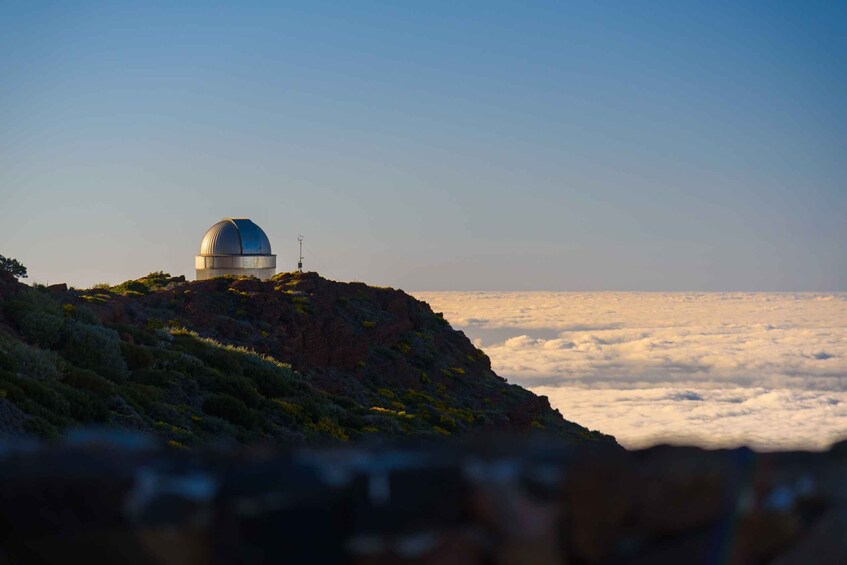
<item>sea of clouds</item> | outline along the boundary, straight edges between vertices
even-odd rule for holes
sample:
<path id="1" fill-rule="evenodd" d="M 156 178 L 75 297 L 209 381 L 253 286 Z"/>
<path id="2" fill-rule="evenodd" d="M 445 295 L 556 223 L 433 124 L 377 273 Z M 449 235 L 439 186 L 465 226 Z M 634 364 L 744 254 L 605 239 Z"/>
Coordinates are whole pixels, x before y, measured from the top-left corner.
<path id="1" fill-rule="evenodd" d="M 789 449 L 825 449 L 834 441 L 847 438 L 847 294 L 777 293 L 478 292 L 418 292 L 413 294 L 444 314 L 454 327 L 463 331 L 491 357 L 495 372 L 546 397 L 566 418 L 615 436 L 624 447 L 638 448 L 664 442 L 693 444 L 708 447 L 750 446 L 762 450 Z"/>

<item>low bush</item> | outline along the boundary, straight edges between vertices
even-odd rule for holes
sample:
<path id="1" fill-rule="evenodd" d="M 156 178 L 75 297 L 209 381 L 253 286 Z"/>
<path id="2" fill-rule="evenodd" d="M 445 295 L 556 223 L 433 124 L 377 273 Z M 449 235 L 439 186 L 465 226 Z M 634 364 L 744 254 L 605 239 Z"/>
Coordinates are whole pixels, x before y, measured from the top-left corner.
<path id="1" fill-rule="evenodd" d="M 225 394 L 219 394 L 207 398 L 204 402 L 202 408 L 205 413 L 210 415 L 219 417 L 234 424 L 249 428 L 255 424 L 256 420 L 255 416 L 247 406 L 241 400 Z"/>
<path id="2" fill-rule="evenodd" d="M 3 379 L 0 383 L 8 399 L 14 402 L 26 412 L 46 415 L 52 421 L 60 422 L 65 420 L 70 413 L 70 404 L 64 396 L 55 390 L 56 381 L 41 381 L 25 378 L 13 377 Z"/>
<path id="3" fill-rule="evenodd" d="M 132 382 L 128 382 L 121 386 L 121 393 L 125 400 L 134 408 L 142 412 L 146 412 L 146 410 L 160 399 L 161 395 L 160 389 L 149 384 Z"/>
<path id="4" fill-rule="evenodd" d="M 135 345 L 154 347 L 160 342 L 159 341 L 156 336 L 155 330 L 135 326 L 127 324 L 115 324 L 110 326 L 121 335 L 125 334 L 131 337 Z"/>
<path id="5" fill-rule="evenodd" d="M 90 369 L 112 380 L 117 381 L 123 380 L 128 374 L 127 365 L 122 355 L 118 335 L 114 330 L 100 326 L 91 325 L 75 320 L 68 320 L 65 329 L 63 353 L 68 360 L 80 367 Z"/>
<path id="6" fill-rule="evenodd" d="M 159 387 L 166 386 L 176 379 L 187 379 L 187 377 L 178 372 L 154 369 L 141 369 L 132 372 L 131 379 L 134 382 Z"/>
<path id="7" fill-rule="evenodd" d="M 108 421 L 110 414 L 109 410 L 104 399 L 99 396 L 86 391 L 77 390 L 70 387 L 66 386 L 62 388 L 62 397 L 67 400 L 69 413 L 74 419 L 83 424 L 102 423 Z"/>
<path id="8" fill-rule="evenodd" d="M 206 348 L 206 350 L 201 350 L 202 358 L 206 364 L 219 370 L 223 373 L 229 375 L 239 375 L 243 374 L 242 366 L 238 352 L 221 348 L 216 349 Z"/>
<path id="9" fill-rule="evenodd" d="M 152 272 L 137 281 L 141 283 L 147 288 L 151 290 L 160 289 L 165 287 L 172 282 L 184 282 L 185 278 L 183 277 L 171 277 L 171 275 L 162 271 Z"/>
<path id="10" fill-rule="evenodd" d="M 34 379 L 52 379 L 58 377 L 62 360 L 55 352 L 27 344 L 19 340 L 4 336 L 0 332 L 0 353 L 6 361 L 4 363 L 8 369 L 13 370 L 18 374 Z"/>
<path id="11" fill-rule="evenodd" d="M 89 391 L 103 395 L 110 393 L 115 388 L 112 382 L 100 376 L 91 370 L 74 367 L 69 367 L 61 377 L 61 382 L 76 389 Z"/>
<path id="12" fill-rule="evenodd" d="M 245 370 L 245 377 L 251 381 L 259 393 L 266 398 L 285 397 L 301 394 L 308 389 L 308 385 L 296 379 L 294 371 L 282 368 L 254 365 L 250 365 Z"/>
<path id="13" fill-rule="evenodd" d="M 311 430 L 334 439 L 347 442 L 349 437 L 345 430 L 331 419 L 324 417 L 313 424 L 307 425 L 307 429 Z"/>
<path id="14" fill-rule="evenodd" d="M 120 350 L 128 368 L 133 371 L 146 369 L 152 366 L 154 362 L 154 356 L 146 347 L 124 342 L 120 342 Z"/>
<path id="15" fill-rule="evenodd" d="M 99 319 L 92 309 L 84 305 L 76 305 L 66 304 L 63 308 L 66 317 L 71 318 L 93 325 L 99 325 L 100 321 Z"/>
<path id="16" fill-rule="evenodd" d="M 207 369 L 207 373 L 202 376 L 198 377 L 198 382 L 207 390 L 224 394 L 237 398 L 247 406 L 251 407 L 256 407 L 261 400 L 261 397 L 249 380 L 243 377 L 226 375 L 211 369 Z"/>
<path id="17" fill-rule="evenodd" d="M 56 345 L 60 340 L 65 319 L 61 316 L 43 312 L 34 311 L 25 313 L 17 320 L 18 326 L 21 332 L 28 341 L 41 347 L 50 348 Z"/>
<path id="18" fill-rule="evenodd" d="M 109 289 L 115 293 L 124 294 L 132 293 L 145 294 L 149 293 L 148 287 L 142 282 L 134 280 L 129 280 Z"/>
<path id="19" fill-rule="evenodd" d="M 24 425 L 26 431 L 29 433 L 42 438 L 53 439 L 58 437 L 60 433 L 57 427 L 42 417 L 38 416 L 31 416 Z"/>
<path id="20" fill-rule="evenodd" d="M 41 289 L 29 289 L 19 293 L 12 299 L 7 302 L 4 308 L 5 313 L 14 323 L 27 341 L 43 347 L 54 347 L 61 337 L 64 320 L 64 312 L 61 306 L 45 291 Z"/>

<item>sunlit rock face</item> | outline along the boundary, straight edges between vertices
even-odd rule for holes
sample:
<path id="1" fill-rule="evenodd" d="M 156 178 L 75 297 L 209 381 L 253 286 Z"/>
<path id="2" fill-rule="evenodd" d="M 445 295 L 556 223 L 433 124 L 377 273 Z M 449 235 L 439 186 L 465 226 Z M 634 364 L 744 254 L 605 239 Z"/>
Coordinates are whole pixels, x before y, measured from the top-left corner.
<path id="1" fill-rule="evenodd" d="M 276 272 L 276 255 L 271 254 L 271 247 L 268 237 L 260 227 L 247 218 L 225 218 L 211 227 L 205 234 L 200 247 L 200 254 L 195 257 L 196 277 L 198 281 L 226 275 L 254 276 L 262 280 L 269 280 Z"/>

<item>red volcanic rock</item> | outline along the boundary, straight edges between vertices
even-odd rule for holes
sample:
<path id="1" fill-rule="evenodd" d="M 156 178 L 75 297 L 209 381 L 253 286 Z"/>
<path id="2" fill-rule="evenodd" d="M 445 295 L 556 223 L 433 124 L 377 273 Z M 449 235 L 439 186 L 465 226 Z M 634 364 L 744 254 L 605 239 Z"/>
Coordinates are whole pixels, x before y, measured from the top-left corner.
<path id="1" fill-rule="evenodd" d="M 61 283 L 57 284 L 48 285 L 47 289 L 53 296 L 60 297 L 68 291 L 68 287 L 66 283 Z"/>
<path id="2" fill-rule="evenodd" d="M 534 396 L 525 398 L 513 406 L 508 415 L 510 419 L 511 425 L 520 430 L 525 430 L 531 427 L 532 423 L 537 415 L 544 412 L 552 410 L 549 400 L 546 396 Z"/>

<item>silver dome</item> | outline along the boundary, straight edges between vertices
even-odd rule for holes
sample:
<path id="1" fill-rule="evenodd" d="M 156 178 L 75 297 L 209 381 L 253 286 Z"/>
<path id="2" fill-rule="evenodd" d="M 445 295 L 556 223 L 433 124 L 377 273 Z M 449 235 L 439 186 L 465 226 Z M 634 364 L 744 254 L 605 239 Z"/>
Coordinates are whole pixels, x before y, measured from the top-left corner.
<path id="1" fill-rule="evenodd" d="M 249 219 L 245 218 L 225 218 L 211 227 L 204 236 L 200 248 L 200 256 L 241 255 L 271 255 L 271 246 L 268 238 L 263 230 Z"/>

